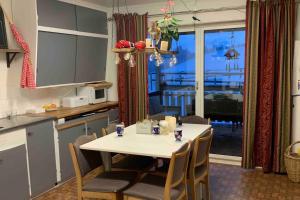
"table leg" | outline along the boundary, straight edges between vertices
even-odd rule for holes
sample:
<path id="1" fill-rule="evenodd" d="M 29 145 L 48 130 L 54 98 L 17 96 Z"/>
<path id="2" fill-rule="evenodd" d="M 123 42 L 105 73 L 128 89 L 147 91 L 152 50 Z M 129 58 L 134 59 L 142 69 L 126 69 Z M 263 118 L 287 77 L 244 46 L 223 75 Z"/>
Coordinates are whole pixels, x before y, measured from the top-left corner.
<path id="1" fill-rule="evenodd" d="M 107 152 L 101 152 L 101 156 L 103 164 L 105 171 L 111 171 L 112 165 L 112 160 L 111 153 Z"/>

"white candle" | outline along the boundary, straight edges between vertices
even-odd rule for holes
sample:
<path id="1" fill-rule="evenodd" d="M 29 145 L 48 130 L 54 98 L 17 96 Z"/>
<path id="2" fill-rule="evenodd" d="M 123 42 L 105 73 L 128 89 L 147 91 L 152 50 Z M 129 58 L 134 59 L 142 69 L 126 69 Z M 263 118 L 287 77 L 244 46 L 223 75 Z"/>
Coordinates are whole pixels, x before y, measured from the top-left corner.
<path id="1" fill-rule="evenodd" d="M 146 40 L 146 48 L 152 48 L 153 47 L 152 44 L 152 39 L 148 38 Z"/>
<path id="2" fill-rule="evenodd" d="M 166 116 L 165 119 L 168 123 L 169 131 L 172 132 L 176 129 L 176 118 L 171 116 Z"/>
<path id="3" fill-rule="evenodd" d="M 160 50 L 167 51 L 168 49 L 168 41 L 161 41 L 161 43 Z"/>
<path id="4" fill-rule="evenodd" d="M 169 134 L 169 130 L 168 123 L 166 120 L 162 120 L 159 122 L 160 128 L 160 134 L 165 135 Z"/>

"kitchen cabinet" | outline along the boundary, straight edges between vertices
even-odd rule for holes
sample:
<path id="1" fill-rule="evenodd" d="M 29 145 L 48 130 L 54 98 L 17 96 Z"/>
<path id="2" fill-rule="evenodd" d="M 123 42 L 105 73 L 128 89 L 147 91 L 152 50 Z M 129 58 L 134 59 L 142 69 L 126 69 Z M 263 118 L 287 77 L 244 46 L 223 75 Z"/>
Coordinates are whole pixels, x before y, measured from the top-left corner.
<path id="1" fill-rule="evenodd" d="M 107 53 L 107 39 L 105 38 L 88 37 L 84 36 L 78 36 L 77 40 L 77 44 L 76 67 L 76 83 L 85 82 L 90 82 L 102 80 L 105 80 L 106 65 Z"/>
<path id="2" fill-rule="evenodd" d="M 23 145 L 17 146 L 6 150 L 0 151 L 0 199 L 7 200 L 20 200 L 29 199 L 29 188 L 27 168 L 26 153 L 26 148 L 24 143 Z"/>
<path id="3" fill-rule="evenodd" d="M 87 134 L 91 134 L 96 133 L 96 134 L 98 138 L 103 136 L 102 132 L 102 128 L 106 128 L 108 124 L 108 119 L 106 115 L 103 119 L 103 117 L 101 118 L 96 119 L 89 121 L 87 121 Z"/>
<path id="4" fill-rule="evenodd" d="M 45 32 L 40 31 L 38 37 L 38 57 L 37 62 L 38 66 L 37 75 L 37 86 L 44 86 L 65 84 L 74 82 L 75 73 L 76 43 L 76 36 L 72 35 L 55 33 Z"/>
<path id="5" fill-rule="evenodd" d="M 107 30 L 107 16 L 106 12 L 96 10 L 84 7 L 76 6 L 77 27 L 77 30 L 83 32 L 95 33 L 99 34 L 103 34 L 107 35 L 108 31 Z"/>
<path id="6" fill-rule="evenodd" d="M 32 197 L 37 196 L 37 195 L 50 189 L 55 186 L 56 182 L 56 168 L 55 159 L 54 136 L 54 132 L 53 121 L 51 120 L 28 126 L 26 129 L 27 144 L 29 165 L 30 176 L 31 190 Z"/>
<path id="7" fill-rule="evenodd" d="M 27 42 L 31 51 L 32 64 L 38 88 L 47 87 L 53 87 L 62 85 L 101 81 L 105 80 L 106 60 L 108 49 L 108 37 L 107 14 L 108 10 L 104 8 L 93 8 L 83 2 L 71 1 L 68 3 L 56 0 L 25 0 L 27 1 L 12 0 L 12 10 L 14 22 Z"/>
<path id="8" fill-rule="evenodd" d="M 86 135 L 86 128 L 85 123 L 81 123 L 81 124 L 76 123 L 75 125 L 71 125 L 71 123 L 69 127 L 62 128 L 62 129 L 58 128 L 58 135 L 59 149 L 60 165 L 61 181 L 63 182 L 75 176 L 74 168 L 72 163 L 71 156 L 69 151 L 68 146 L 69 143 L 73 143 L 78 137 L 82 135 Z"/>
<path id="9" fill-rule="evenodd" d="M 76 30 L 76 12 L 75 5 L 70 4 L 63 2 L 55 0 L 37 0 L 38 25 L 40 26 L 44 26 L 72 30 Z"/>

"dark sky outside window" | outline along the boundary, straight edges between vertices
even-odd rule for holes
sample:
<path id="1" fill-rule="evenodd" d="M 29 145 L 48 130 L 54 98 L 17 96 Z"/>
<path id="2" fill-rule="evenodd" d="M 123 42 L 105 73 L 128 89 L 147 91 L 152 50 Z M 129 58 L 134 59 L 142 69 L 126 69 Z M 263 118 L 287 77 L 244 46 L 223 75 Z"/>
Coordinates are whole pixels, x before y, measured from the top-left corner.
<path id="1" fill-rule="evenodd" d="M 229 29 L 221 30 L 205 31 L 205 40 L 204 59 L 205 81 L 205 86 L 209 86 L 213 84 L 218 84 L 224 86 L 232 86 L 234 87 L 244 82 L 244 74 L 245 48 L 245 32 L 244 28 L 239 28 L 237 29 Z M 239 54 L 238 59 L 230 61 L 226 60 L 225 54 L 230 48 L 234 48 Z"/>

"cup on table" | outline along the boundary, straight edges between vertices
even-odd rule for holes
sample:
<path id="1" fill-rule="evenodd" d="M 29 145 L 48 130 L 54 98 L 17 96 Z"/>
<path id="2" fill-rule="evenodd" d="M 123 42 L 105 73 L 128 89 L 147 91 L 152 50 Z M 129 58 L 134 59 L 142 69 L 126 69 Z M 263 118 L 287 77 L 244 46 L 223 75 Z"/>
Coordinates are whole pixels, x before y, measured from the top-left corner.
<path id="1" fill-rule="evenodd" d="M 158 125 L 154 125 L 153 128 L 153 132 L 152 133 L 156 135 L 160 134 L 160 127 Z"/>
<path id="2" fill-rule="evenodd" d="M 124 130 L 124 125 L 122 124 L 117 124 L 116 127 L 116 131 L 118 136 L 123 136 Z"/>
<path id="3" fill-rule="evenodd" d="M 181 141 L 182 137 L 182 129 L 178 128 L 177 127 L 174 131 L 174 134 L 176 141 Z"/>

